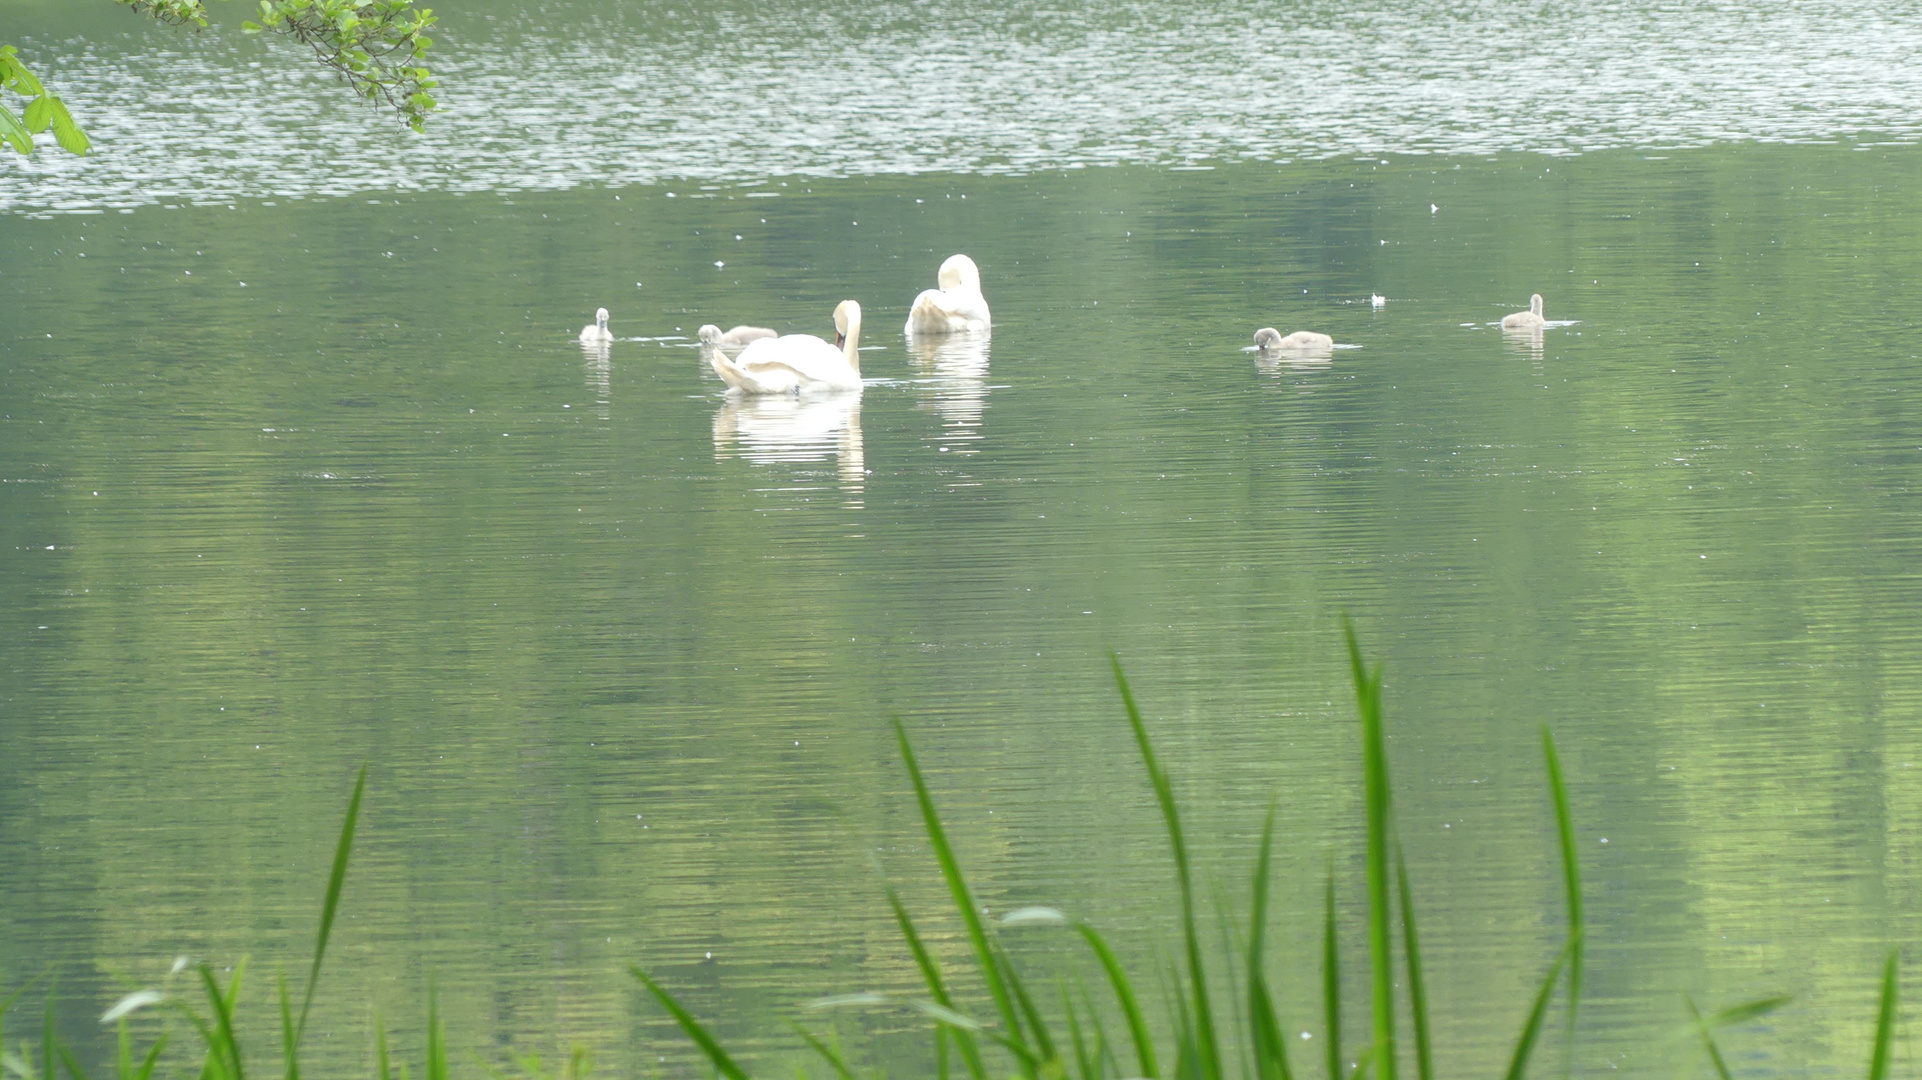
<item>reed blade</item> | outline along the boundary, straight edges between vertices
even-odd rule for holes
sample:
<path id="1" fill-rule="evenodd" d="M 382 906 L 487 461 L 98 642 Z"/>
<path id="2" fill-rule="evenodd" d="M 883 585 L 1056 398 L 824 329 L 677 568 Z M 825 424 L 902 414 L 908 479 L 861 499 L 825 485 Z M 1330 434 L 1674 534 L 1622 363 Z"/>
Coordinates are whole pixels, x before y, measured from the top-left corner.
<path id="1" fill-rule="evenodd" d="M 298 1038 L 292 1016 L 286 981 L 284 974 L 278 974 L 276 979 L 278 995 L 279 1016 L 281 1021 L 283 1053 L 286 1080 L 298 1080 L 299 1075 L 297 1050 Z"/>
<path id="2" fill-rule="evenodd" d="M 847 1064 L 841 1054 L 796 1023 L 790 1021 L 790 1026 L 818 1055 L 828 1062 L 842 1080 L 857 1080 L 856 1075 Z"/>
<path id="3" fill-rule="evenodd" d="M 896 717 L 894 724 L 903 759 L 915 791 L 926 831 L 952 898 L 963 920 L 977 963 L 1010 1038 L 1025 1045 L 1013 998 L 1003 974 L 999 969 L 978 909 L 946 834 L 902 722 Z M 1024 1060 L 1032 1060 L 1032 1052 L 1022 1055 Z"/>
<path id="4" fill-rule="evenodd" d="M 1555 986 L 1575 947 L 1575 942 L 1571 939 L 1563 948 L 1551 966 L 1535 999 L 1516 1044 L 1505 1080 L 1521 1080 L 1525 1074 L 1528 1060 L 1538 1039 Z"/>
<path id="5" fill-rule="evenodd" d="M 376 1039 L 376 1059 L 378 1072 L 376 1080 L 393 1080 L 387 1034 L 383 1020 L 377 1010 L 373 1017 Z"/>
<path id="6" fill-rule="evenodd" d="M 1433 1080 L 1434 1076 L 1428 1007 L 1421 961 L 1419 938 L 1410 882 L 1401 845 L 1396 841 L 1396 868 L 1399 905 L 1404 927 L 1404 947 L 1419 1080 Z"/>
<path id="7" fill-rule="evenodd" d="M 886 894 L 899 926 L 934 1001 L 946 1009 L 954 1010 L 954 1005 L 947 992 L 938 964 L 923 942 L 897 891 L 889 884 Z M 986 1071 L 976 1043 L 969 1031 L 940 1029 L 939 1039 L 952 1037 L 973 1080 L 986 1080 Z M 942 1064 L 945 1069 L 945 1041 L 938 1045 Z"/>
<path id="8" fill-rule="evenodd" d="M 1176 863 L 1182 903 L 1183 921 L 1193 1012 L 1192 1034 L 1198 1072 L 1209 1080 L 1218 1080 L 1222 1075 L 1219 1046 L 1207 988 L 1207 981 L 1200 948 L 1189 857 L 1170 780 L 1156 758 L 1142 717 L 1117 655 L 1111 652 L 1110 659 L 1115 680 L 1158 802 L 1166 822 Z"/>
<path id="9" fill-rule="evenodd" d="M 1772 995 L 1725 1008 L 1707 1018 L 1707 1022 L 1712 1029 L 1744 1023 L 1767 1014 L 1789 1003 L 1793 998 L 1789 995 Z"/>
<path id="10" fill-rule="evenodd" d="M 52 1049 L 58 1052 L 60 1058 L 72 1080 L 87 1080 L 84 1070 L 72 1053 L 66 1043 L 54 1033 L 53 1038 Z M 51 1057 L 51 1051 L 46 1056 Z"/>
<path id="11" fill-rule="evenodd" d="M 1339 964 L 1339 945 L 1336 916 L 1333 860 L 1331 856 L 1326 888 L 1323 945 L 1323 1000 L 1325 1035 L 1325 1051 L 1329 1080 L 1343 1080 L 1341 1060 L 1342 1023 L 1341 1018 L 1341 980 Z"/>
<path id="12" fill-rule="evenodd" d="M 1344 627 L 1362 727 L 1368 904 L 1368 932 L 1371 973 L 1372 1053 L 1375 1074 L 1385 1080 L 1396 1080 L 1398 1056 L 1395 1037 L 1389 858 L 1391 847 L 1391 794 L 1381 706 L 1381 670 L 1379 664 L 1371 671 L 1363 659 L 1353 623 L 1344 618 Z"/>
<path id="13" fill-rule="evenodd" d="M 144 1057 L 134 1076 L 134 1080 L 151 1080 L 153 1073 L 163 1051 L 168 1042 L 168 1035 L 163 1032 L 156 1040 Z"/>
<path id="14" fill-rule="evenodd" d="M 1036 1007 L 1009 956 L 997 943 L 996 948 L 996 958 L 1021 1011 L 1026 1020 L 1031 1037 L 1030 1041 L 1038 1059 L 1044 1067 L 1058 1061 L 1058 1055 L 1044 1019 Z"/>
<path id="15" fill-rule="evenodd" d="M 1898 971 L 1898 953 L 1891 951 L 1885 965 L 1875 1038 L 1869 1072 L 1869 1080 L 1887 1080 L 1891 1059 L 1892 1040 L 1898 1007 L 1899 986 Z"/>
<path id="16" fill-rule="evenodd" d="M 324 957 L 338 910 L 340 897 L 346 876 L 367 774 L 367 766 L 364 762 L 360 768 L 338 840 L 320 919 L 315 950 L 304 994 L 298 1022 L 294 1029 L 294 1048 L 290 1050 L 289 1080 L 293 1080 L 297 1072 L 291 1061 L 304 1032 Z"/>
<path id="17" fill-rule="evenodd" d="M 1542 732 L 1545 757 L 1556 817 L 1563 866 L 1570 941 L 1568 1004 L 1568 1039 L 1571 1050 L 1575 1034 L 1584 975 L 1585 926 L 1578 851 L 1565 782 L 1552 732 L 1544 725 Z"/>
<path id="18" fill-rule="evenodd" d="M 198 971 L 215 1015 L 213 1033 L 217 1038 L 217 1047 L 210 1047 L 210 1052 L 217 1050 L 223 1061 L 223 1068 L 232 1080 L 244 1080 L 242 1057 L 234 1027 L 234 1008 L 242 981 L 244 969 L 244 961 L 237 966 L 226 992 L 222 992 L 209 965 L 205 963 L 198 965 Z"/>
<path id="19" fill-rule="evenodd" d="M 1068 992 L 1066 984 L 1062 982 L 1058 986 L 1065 1019 L 1081 1080 L 1098 1080 L 1096 1059 L 1092 1058 L 1079 1019 Z"/>
<path id="20" fill-rule="evenodd" d="M 747 1074 L 739 1067 L 714 1038 L 674 997 L 637 966 L 629 965 L 629 971 L 657 1000 L 674 1018 L 684 1031 L 720 1073 L 729 1080 L 748 1080 Z"/>
<path id="21" fill-rule="evenodd" d="M 1096 929 L 1085 923 L 1077 923 L 1077 928 L 1088 943 L 1108 977 L 1134 1044 L 1141 1076 L 1150 1080 L 1157 1080 L 1161 1076 L 1152 1039 L 1131 984 L 1114 953 Z"/>
<path id="22" fill-rule="evenodd" d="M 1273 839 L 1278 799 L 1271 801 L 1264 824 L 1252 888 L 1251 915 L 1246 958 L 1249 1031 L 1257 1080 L 1293 1080 L 1286 1045 L 1267 983 L 1265 965 L 1265 934 L 1267 925 Z"/>
<path id="23" fill-rule="evenodd" d="M 56 1003 L 54 990 L 50 989 L 43 1013 L 43 1035 L 41 1047 L 41 1080 L 54 1080 L 56 1068 L 56 1051 L 54 1047 L 57 1036 L 55 1025 Z"/>
<path id="24" fill-rule="evenodd" d="M 428 989 L 428 1016 L 426 1038 L 425 1080 L 448 1080 L 448 1071 L 444 1034 L 439 1016 L 437 986 L 435 981 L 430 977 Z"/>
<path id="25" fill-rule="evenodd" d="M 1720 1080 L 1733 1080 L 1730 1071 L 1715 1041 L 1710 1027 L 1689 995 L 1684 993 L 1684 999 L 1693 1022 Z"/>

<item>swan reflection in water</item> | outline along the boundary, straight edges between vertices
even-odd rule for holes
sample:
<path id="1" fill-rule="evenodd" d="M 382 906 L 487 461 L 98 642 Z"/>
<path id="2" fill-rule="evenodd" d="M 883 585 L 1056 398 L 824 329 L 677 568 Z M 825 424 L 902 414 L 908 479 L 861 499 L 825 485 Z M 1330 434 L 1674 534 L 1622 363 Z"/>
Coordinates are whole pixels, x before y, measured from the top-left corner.
<path id="1" fill-rule="evenodd" d="M 1520 354 L 1534 361 L 1540 362 L 1544 356 L 1545 340 L 1544 327 L 1539 325 L 1517 327 L 1505 326 L 1500 330 L 1505 349 Z"/>
<path id="2" fill-rule="evenodd" d="M 717 461 L 736 458 L 758 465 L 835 463 L 843 490 L 856 497 L 864 490 L 865 474 L 864 446 L 860 419 L 861 394 L 857 391 L 806 394 L 760 395 L 730 394 L 714 416 L 712 431 Z"/>
<path id="3" fill-rule="evenodd" d="M 610 418 L 609 408 L 611 399 L 611 344 L 605 341 L 582 341 L 580 345 L 587 388 L 594 398 L 597 416 L 604 421 Z"/>
<path id="4" fill-rule="evenodd" d="M 959 445 L 979 441 L 988 390 L 989 337 L 986 333 L 971 332 L 937 336 L 915 335 L 908 338 L 907 349 L 910 362 L 918 375 L 919 408 L 936 411 L 942 422 L 941 439 L 960 453 L 975 453 L 975 449 Z"/>

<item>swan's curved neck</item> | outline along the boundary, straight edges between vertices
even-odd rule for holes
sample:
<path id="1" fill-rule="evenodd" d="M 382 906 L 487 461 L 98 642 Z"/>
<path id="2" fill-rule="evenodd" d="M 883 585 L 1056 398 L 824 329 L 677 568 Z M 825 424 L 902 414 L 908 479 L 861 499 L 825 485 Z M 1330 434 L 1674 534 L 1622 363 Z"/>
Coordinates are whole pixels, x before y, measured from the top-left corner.
<path id="1" fill-rule="evenodd" d="M 858 351 L 858 339 L 861 327 L 859 316 L 849 320 L 848 326 L 842 342 L 844 357 L 848 365 L 858 374 L 860 370 Z"/>

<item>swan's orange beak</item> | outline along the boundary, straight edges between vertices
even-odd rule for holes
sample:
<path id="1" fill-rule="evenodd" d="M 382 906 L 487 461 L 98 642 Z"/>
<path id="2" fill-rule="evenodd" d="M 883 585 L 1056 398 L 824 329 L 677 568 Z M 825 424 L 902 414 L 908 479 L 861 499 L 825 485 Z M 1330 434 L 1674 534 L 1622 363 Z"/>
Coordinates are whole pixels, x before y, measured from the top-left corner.
<path id="1" fill-rule="evenodd" d="M 844 347 L 846 339 L 846 335 L 837 331 L 835 345 L 837 348 Z"/>

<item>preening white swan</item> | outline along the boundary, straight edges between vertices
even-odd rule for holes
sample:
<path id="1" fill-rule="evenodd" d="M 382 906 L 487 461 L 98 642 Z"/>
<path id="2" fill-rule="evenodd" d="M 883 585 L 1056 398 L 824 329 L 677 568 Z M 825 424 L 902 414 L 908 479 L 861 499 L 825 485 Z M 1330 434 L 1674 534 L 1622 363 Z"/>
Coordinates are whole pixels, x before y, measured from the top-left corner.
<path id="1" fill-rule="evenodd" d="M 1262 352 L 1291 351 L 1302 352 L 1332 349 L 1334 343 L 1331 336 L 1309 331 L 1296 331 L 1284 336 L 1272 328 L 1262 328 L 1253 336 L 1256 349 Z"/>
<path id="2" fill-rule="evenodd" d="M 724 332 L 712 324 L 705 324 L 699 328 L 697 335 L 702 344 L 731 349 L 740 348 L 758 339 L 778 337 L 777 332 L 771 329 L 744 325 L 738 325 Z"/>
<path id="3" fill-rule="evenodd" d="M 711 365 L 732 390 L 750 394 L 774 394 L 821 390 L 860 390 L 863 386 L 859 369 L 858 340 L 861 324 L 861 309 L 857 301 L 845 300 L 833 311 L 838 340 L 834 345 L 812 335 L 799 334 L 762 338 L 750 342 L 737 358 L 731 359 L 718 348 L 704 349 Z"/>
<path id="4" fill-rule="evenodd" d="M 1530 311 L 1512 313 L 1502 318 L 1501 327 L 1505 330 L 1528 330 L 1539 329 L 1545 326 L 1543 297 L 1539 294 L 1534 294 L 1530 297 Z"/>
<path id="5" fill-rule="evenodd" d="M 584 344 L 593 344 L 611 342 L 615 339 L 608 327 L 609 313 L 606 308 L 598 308 L 596 314 L 596 322 L 584 327 L 579 334 L 579 341 Z"/>
<path id="6" fill-rule="evenodd" d="M 989 309 L 981 290 L 979 269 L 970 257 L 957 253 L 943 262 L 937 274 L 938 289 L 922 291 L 916 298 L 904 328 L 904 334 L 938 334 L 988 331 L 991 327 Z"/>

